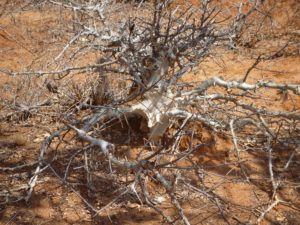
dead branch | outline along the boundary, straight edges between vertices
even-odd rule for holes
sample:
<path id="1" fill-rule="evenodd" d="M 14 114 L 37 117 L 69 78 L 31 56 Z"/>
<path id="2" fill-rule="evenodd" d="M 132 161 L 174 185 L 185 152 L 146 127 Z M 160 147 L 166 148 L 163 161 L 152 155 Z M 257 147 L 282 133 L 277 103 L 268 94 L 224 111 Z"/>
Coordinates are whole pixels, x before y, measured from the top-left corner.
<path id="1" fill-rule="evenodd" d="M 228 182 L 239 182 L 251 186 L 256 180 L 252 177 L 249 161 L 245 156 L 252 156 L 252 151 L 267 160 L 265 168 L 267 176 L 258 178 L 269 182 L 272 194 L 268 200 L 271 204 L 257 216 L 257 224 L 261 223 L 269 212 L 281 202 L 278 197 L 279 189 L 279 176 L 277 176 L 276 145 L 282 145 L 293 150 L 280 168 L 291 169 L 299 147 L 300 130 L 299 125 L 300 118 L 299 111 L 271 110 L 256 103 L 265 98 L 263 90 L 278 90 L 300 97 L 300 84 L 279 84 L 268 81 L 259 81 L 255 83 L 245 83 L 249 74 L 261 60 L 260 56 L 247 71 L 242 81 L 234 80 L 226 80 L 217 76 L 209 78 L 194 86 L 194 81 L 182 88 L 178 83 L 184 75 L 212 54 L 213 50 L 230 46 L 235 49 L 247 26 L 248 19 L 259 11 L 264 1 L 249 1 L 246 7 L 243 3 L 239 4 L 237 12 L 224 20 L 223 10 L 211 1 L 202 1 L 199 7 L 180 5 L 173 6 L 174 2 L 156 0 L 152 3 L 140 1 L 134 12 L 128 12 L 126 7 L 133 7 L 107 1 L 71 1 L 51 0 L 46 3 L 55 9 L 59 8 L 73 17 L 72 25 L 74 29 L 43 69 L 22 70 L 18 72 L 1 68 L 0 72 L 12 76 L 26 76 L 30 79 L 49 76 L 63 83 L 59 88 L 44 83 L 55 99 L 55 105 L 50 101 L 27 104 L 15 104 L 9 117 L 19 113 L 34 113 L 44 107 L 49 107 L 56 112 L 55 119 L 61 123 L 61 127 L 44 140 L 40 148 L 38 162 L 9 168 L 5 167 L 0 168 L 2 172 L 13 172 L 36 165 L 35 169 L 26 187 L 26 196 L 22 195 L 15 201 L 30 200 L 42 174 L 51 172 L 68 188 L 74 192 L 95 214 L 99 214 L 113 204 L 123 200 L 130 193 L 140 206 L 147 205 L 161 215 L 163 220 L 171 224 L 194 224 L 189 212 L 189 207 L 198 210 L 211 208 L 221 215 L 221 219 L 230 224 L 228 213 L 237 210 L 249 213 L 255 212 L 257 208 L 242 207 L 231 202 L 218 192 L 218 188 Z M 78 170 L 82 170 L 90 196 L 97 190 L 95 179 L 97 171 L 105 182 L 118 184 L 117 190 L 122 190 L 99 210 L 97 209 L 78 192 L 76 184 L 69 179 Z M 86 75 L 91 80 L 85 86 L 78 82 L 75 75 Z M 64 167 L 62 176 L 54 166 L 57 162 Z M 87 64 L 89 54 L 98 55 Z M 218 144 L 225 143 L 221 150 L 216 150 Z M 173 215 L 169 216 L 168 207 Z M 228 153 L 224 149 L 228 144 Z M 212 157 L 221 158 L 213 161 Z M 76 179 L 83 175 L 78 173 Z"/>

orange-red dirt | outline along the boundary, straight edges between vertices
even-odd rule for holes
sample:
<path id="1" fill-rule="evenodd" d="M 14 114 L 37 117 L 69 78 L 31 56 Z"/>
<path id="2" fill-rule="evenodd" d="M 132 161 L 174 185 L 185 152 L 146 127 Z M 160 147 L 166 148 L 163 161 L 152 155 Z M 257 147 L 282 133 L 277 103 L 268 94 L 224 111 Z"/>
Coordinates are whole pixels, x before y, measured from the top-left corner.
<path id="1" fill-rule="evenodd" d="M 112 200 L 112 190 L 118 189 L 115 183 L 101 183 L 101 179 L 96 182 L 97 191 L 89 195 L 87 188 L 83 186 L 75 191 L 65 186 L 54 176 L 50 172 L 41 178 L 29 203 L 21 202 L 0 207 L 0 224 L 7 225 L 18 224 L 53 224 L 57 225 L 78 224 L 107 224 L 132 225 L 139 224 L 154 225 L 163 223 L 161 217 L 149 207 L 138 204 L 129 200 L 121 205 L 112 205 L 97 216 L 88 208 L 80 196 L 88 199 L 97 210 Z M 246 71 L 253 63 L 259 51 L 264 52 L 277 46 L 281 46 L 285 39 L 298 40 L 298 46 L 294 46 L 280 57 L 262 62 L 251 72 L 247 81 L 251 83 L 261 80 L 268 80 L 279 83 L 288 83 L 300 84 L 300 42 L 299 1 L 287 0 L 289 1 L 276 1 L 276 6 L 282 7 L 276 11 L 276 22 L 279 27 L 276 37 L 271 37 L 261 41 L 251 48 L 237 51 L 217 50 L 214 58 L 207 59 L 194 71 L 184 76 L 183 81 L 188 82 L 200 82 L 212 76 L 219 75 L 226 79 L 242 79 Z M 269 203 L 270 191 L 269 183 L 264 178 L 269 177 L 265 159 L 257 152 L 244 153 L 243 158 L 249 161 L 245 164 L 251 172 L 251 178 L 255 179 L 256 185 L 232 179 L 237 170 L 230 162 L 234 157 L 231 139 L 218 133 L 213 137 L 209 130 L 197 124 L 191 124 L 189 129 L 199 133 L 198 143 L 216 140 L 212 147 L 203 147 L 194 153 L 195 162 L 209 168 L 209 176 L 205 178 L 204 183 L 232 205 L 235 216 L 246 222 L 254 223 L 256 218 L 247 214 L 245 209 L 262 205 L 266 207 Z M 55 35 L 49 40 L 48 30 L 52 24 L 57 24 L 59 13 L 51 11 L 38 12 L 37 9 L 17 12 L 0 17 L 0 67 L 15 71 L 24 70 L 33 63 L 33 68 L 39 68 L 58 54 L 56 47 L 61 44 L 55 42 Z M 37 160 L 41 141 L 51 132 L 56 130 L 58 124 L 47 116 L 43 121 L 43 116 L 37 118 L 33 117 L 24 122 L 6 122 L 0 124 L 0 168 L 29 163 Z M 300 225 L 300 197 L 299 186 L 286 183 L 279 192 L 280 197 L 287 202 L 276 207 L 268 214 L 261 224 Z M 12 93 L 22 96 L 27 92 L 21 88 L 25 79 L 10 76 L 0 73 L 0 115 L 6 112 L 6 106 L 14 101 Z M 186 213 L 193 224 L 226 224 L 223 219 L 215 216 L 219 209 L 194 209 L 192 204 L 199 205 L 196 198 L 195 202 L 185 205 Z M 29 179 L 35 167 L 31 166 L 20 171 L 17 175 L 10 172 L 0 173 L 0 191 L 5 189 L 16 188 L 25 184 L 20 181 Z M 282 110 L 300 112 L 300 96 L 290 95 L 287 100 L 276 101 L 271 105 L 262 101 L 256 103 L 275 111 Z M 183 137 L 180 143 L 180 148 L 185 149 L 190 144 L 189 137 Z M 300 169 L 299 165 L 287 176 L 300 177 Z M 280 99 L 276 92 L 269 92 L 266 96 Z M 282 163 L 288 157 L 290 152 L 282 152 Z M 95 60 L 94 56 L 89 56 L 83 63 Z M 58 36 L 62 35 L 58 29 L 64 25 L 60 24 L 56 26 Z M 137 156 L 131 152 L 127 153 L 129 159 Z M 84 177 L 79 177 L 77 182 L 85 182 Z M 62 165 L 57 165 L 58 172 Z M 241 224 L 237 219 L 234 224 Z M 293 207 L 287 204 L 293 202 Z M 46 91 L 40 82 L 41 88 Z M 229 1 L 217 1 L 223 3 Z M 299 162 L 300 156 L 296 158 Z"/>

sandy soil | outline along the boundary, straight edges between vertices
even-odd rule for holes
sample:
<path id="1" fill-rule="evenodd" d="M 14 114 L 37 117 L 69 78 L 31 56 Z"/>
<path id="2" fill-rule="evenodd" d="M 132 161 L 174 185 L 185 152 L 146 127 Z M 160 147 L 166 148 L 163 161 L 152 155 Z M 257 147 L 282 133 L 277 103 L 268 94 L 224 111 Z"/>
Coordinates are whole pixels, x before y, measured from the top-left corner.
<path id="1" fill-rule="evenodd" d="M 73 178 L 82 184 L 75 190 L 62 184 L 49 170 L 40 180 L 30 202 L 20 202 L 4 206 L 0 205 L 0 224 L 119 224 L 125 225 L 144 224 L 153 225 L 162 223 L 161 217 L 148 207 L 142 206 L 129 197 L 126 201 L 114 204 L 96 216 L 83 201 L 82 196 L 98 209 L 110 202 L 114 196 L 113 190 L 118 189 L 118 184 L 108 179 L 101 179 L 101 173 L 96 183 L 97 192 L 90 193 L 84 185 L 85 179 L 80 171 Z M 209 171 L 209 175 L 204 181 L 207 187 L 213 188 L 215 192 L 231 203 L 232 209 L 227 209 L 238 218 L 249 223 L 254 222 L 256 217 L 248 213 L 246 209 L 253 207 L 266 206 L 270 200 L 269 184 L 265 181 L 268 176 L 268 171 L 266 167 L 266 158 L 255 151 L 243 153 L 243 157 L 248 160 L 246 164 L 255 182 L 248 183 L 235 179 L 235 168 L 225 163 L 234 159 L 231 140 L 220 135 L 217 139 L 216 145 L 212 148 L 202 148 L 195 155 L 195 161 L 200 164 Z M 59 30 L 63 24 L 58 24 L 49 39 L 48 27 L 57 22 L 58 12 L 40 12 L 33 10 L 17 12 L 12 16 L 7 14 L 0 19 L 0 67 L 16 71 L 26 69 L 30 64 L 34 68 L 38 68 L 58 53 L 57 48 L 60 44 L 56 43 L 54 32 L 58 36 L 62 35 Z M 245 48 L 238 51 L 224 50 L 217 50 L 214 57 L 203 61 L 196 70 L 188 74 L 183 78 L 184 82 L 199 82 L 211 76 L 220 75 L 226 79 L 242 79 L 247 70 L 253 63 L 258 52 L 278 46 L 282 46 L 285 39 L 289 38 L 295 42 L 300 41 L 300 23 L 292 23 L 288 20 L 299 5 L 294 1 L 278 1 L 278 5 L 284 6 L 284 12 L 277 12 L 276 22 L 283 27 L 276 36 L 258 42 L 250 49 Z M 40 144 L 44 138 L 57 128 L 58 123 L 48 114 L 30 118 L 26 121 L 10 122 L 4 122 L 0 124 L 0 167 L 6 167 L 34 162 L 37 158 Z M 300 84 L 300 65 L 299 46 L 294 44 L 284 54 L 273 59 L 261 62 L 249 75 L 248 82 L 252 83 L 261 80 L 267 80 L 285 84 L 292 83 Z M 288 204 L 283 204 L 277 207 L 268 214 L 262 224 L 276 224 L 295 225 L 300 224 L 300 205 L 299 184 L 292 183 L 299 178 L 300 166 L 298 162 L 286 176 L 286 180 L 279 193 L 282 199 L 289 203 L 293 202 L 293 208 Z M 15 94 L 23 98 L 26 92 L 21 87 L 27 83 L 24 78 L 10 77 L 0 72 L 0 112 L 5 114 L 8 110 L 7 105 L 13 103 Z M 191 220 L 192 224 L 226 224 L 221 216 L 216 216 L 217 208 L 195 209 L 192 205 L 198 205 L 201 200 L 196 199 L 186 206 L 186 211 Z M 34 165 L 23 169 L 17 174 L 5 171 L 0 173 L 0 190 L 10 190 L 15 193 L 33 173 Z M 273 110 L 295 111 L 299 113 L 300 107 L 300 100 L 299 96 L 290 95 L 287 100 L 283 100 L 276 92 L 271 92 L 266 95 L 269 100 L 256 103 Z M 210 133 L 204 128 L 193 123 L 190 128 L 195 130 L 200 134 L 199 139 L 208 141 L 211 137 Z M 290 154 L 290 149 L 284 149 L 279 158 L 278 165 L 284 163 Z M 42 91 L 46 91 L 42 81 L 25 86 L 30 88 L 40 84 Z M 69 152 L 63 152 L 60 157 L 70 158 Z M 134 158 L 135 154 L 127 151 L 127 158 Z M 233 217 L 232 224 L 243 224 Z M 65 166 L 57 164 L 55 167 L 58 171 Z M 184 137 L 180 146 L 185 149 Z M 299 161 L 300 155 L 296 155 L 295 161 Z M 87 61 L 95 59 L 91 57 Z"/>

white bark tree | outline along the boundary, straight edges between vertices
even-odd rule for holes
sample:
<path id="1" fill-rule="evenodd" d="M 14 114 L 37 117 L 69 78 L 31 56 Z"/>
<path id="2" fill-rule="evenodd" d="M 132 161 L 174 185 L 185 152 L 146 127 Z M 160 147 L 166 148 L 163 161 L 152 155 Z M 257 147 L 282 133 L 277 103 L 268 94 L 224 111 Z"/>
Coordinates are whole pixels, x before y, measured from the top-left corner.
<path id="1" fill-rule="evenodd" d="M 106 0 L 100 1 L 88 1 L 50 0 L 43 3 L 69 10 L 74 14 L 74 27 L 75 33 L 51 62 L 58 70 L 21 72 L 3 71 L 9 74 L 22 75 L 55 76 L 62 80 L 75 74 L 91 71 L 97 74 L 98 84 L 86 90 L 88 94 L 76 103 L 68 113 L 62 111 L 64 126 L 45 139 L 41 147 L 37 166 L 29 182 L 26 195 L 21 198 L 30 199 L 39 177 L 48 167 L 68 186 L 68 174 L 73 162 L 69 162 L 61 178 L 51 165 L 55 158 L 50 158 L 46 152 L 53 151 L 63 143 L 66 132 L 73 132 L 76 141 L 65 142 L 66 148 L 83 144 L 81 153 L 85 152 L 85 168 L 88 188 L 93 190 L 92 162 L 94 161 L 92 153 L 96 148 L 101 156 L 102 171 L 107 174 L 114 173 L 129 177 L 128 182 L 122 184 L 126 193 L 133 192 L 140 204 L 148 205 L 162 215 L 164 220 L 172 224 L 191 224 L 189 216 L 186 215 L 184 205 L 188 196 L 202 196 L 206 204 L 217 208 L 226 222 L 226 201 L 204 185 L 201 179 L 207 173 L 192 160 L 194 152 L 204 147 L 213 147 L 215 141 L 194 143 L 194 133 L 189 133 L 189 124 L 201 124 L 209 130 L 212 136 L 221 133 L 231 137 L 236 157 L 236 164 L 241 174 L 241 178 L 248 182 L 252 179 L 240 153 L 248 150 L 250 144 L 261 151 L 268 153 L 268 169 L 272 186 L 272 202 L 258 217 L 258 223 L 263 219 L 266 213 L 281 202 L 277 194 L 279 183 L 273 172 L 273 153 L 275 144 L 279 143 L 294 149 L 283 169 L 287 169 L 298 151 L 300 134 L 299 123 L 300 117 L 299 112 L 273 111 L 255 104 L 256 92 L 263 90 L 275 90 L 286 95 L 300 96 L 300 86 L 295 84 L 278 84 L 266 81 L 261 81 L 253 84 L 245 83 L 246 79 L 227 81 L 217 75 L 196 85 L 179 82 L 185 74 L 197 66 L 217 48 L 236 48 L 249 18 L 260 12 L 263 0 L 247 1 L 247 7 L 241 2 L 235 14 L 224 19 L 223 10 L 214 1 L 204 0 L 197 6 L 186 4 L 179 5 L 172 1 L 136 1 L 130 6 Z M 141 134 L 145 143 L 139 147 L 144 148 L 135 159 L 129 159 L 118 155 L 124 145 L 131 149 L 136 134 Z M 73 60 L 82 58 L 91 51 L 98 52 L 100 56 L 97 63 L 78 67 L 72 66 Z M 166 201 L 175 207 L 176 215 L 168 216 L 161 205 L 161 201 Z M 188 132 L 190 136 L 189 147 L 180 152 L 179 148 L 181 139 Z M 29 112 L 43 105 L 40 103 L 31 107 L 19 106 L 19 110 Z M 249 141 L 250 134 L 245 133 L 249 127 L 261 138 Z M 164 194 L 158 191 L 149 191 L 149 182 L 153 182 Z M 56 86 L 54 93 L 62 98 L 64 90 Z M 80 113 L 88 109 L 92 111 L 83 117 Z M 118 136 L 120 131 L 126 136 L 125 140 Z M 125 10 L 132 7 L 136 10 L 129 13 Z M 191 173 L 197 174 L 197 179 L 191 178 Z M 97 213 L 99 212 L 92 205 L 88 205 Z M 187 166 L 181 166 L 180 162 L 185 162 Z"/>

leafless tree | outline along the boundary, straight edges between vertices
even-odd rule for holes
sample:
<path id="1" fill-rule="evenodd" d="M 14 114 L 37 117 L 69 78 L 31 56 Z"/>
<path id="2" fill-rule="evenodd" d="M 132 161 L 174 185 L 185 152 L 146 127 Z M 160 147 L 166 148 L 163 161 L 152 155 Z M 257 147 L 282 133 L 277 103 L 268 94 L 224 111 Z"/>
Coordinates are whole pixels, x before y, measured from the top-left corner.
<path id="1" fill-rule="evenodd" d="M 196 84 L 182 82 L 182 76 L 197 67 L 202 60 L 212 56 L 213 51 L 219 48 L 228 49 L 236 48 L 247 26 L 248 19 L 260 13 L 264 0 L 241 2 L 234 14 L 226 14 L 221 6 L 213 1 L 207 0 L 200 1 L 199 6 L 194 6 L 187 3 L 181 4 L 171 1 L 136 1 L 133 5 L 106 0 L 100 1 L 70 1 L 49 0 L 40 4 L 61 8 L 72 15 L 73 35 L 48 65 L 48 70 L 23 72 L 1 71 L 11 75 L 22 75 L 53 76 L 57 81 L 70 80 L 75 73 L 91 73 L 93 80 L 83 91 L 81 86 L 73 86 L 73 91 L 60 87 L 47 79 L 44 84 L 51 94 L 58 96 L 59 114 L 62 127 L 48 136 L 42 143 L 36 169 L 25 188 L 27 194 L 15 197 L 6 192 L 1 194 L 6 197 L 5 204 L 9 201 L 29 200 L 43 172 L 50 169 L 64 184 L 77 192 L 69 178 L 75 157 L 81 155 L 87 179 L 86 185 L 91 192 L 95 191 L 95 171 L 100 171 L 107 177 L 113 178 L 119 189 L 116 198 L 101 209 L 97 209 L 85 199 L 82 200 L 99 216 L 105 208 L 119 201 L 123 196 L 131 194 L 139 204 L 148 206 L 160 214 L 165 222 L 172 224 L 193 224 L 192 219 L 185 211 L 190 208 L 210 207 L 217 210 L 222 219 L 229 224 L 240 219 L 229 214 L 229 207 L 237 207 L 229 203 L 204 181 L 209 174 L 194 157 L 200 149 L 214 148 L 218 138 L 222 135 L 232 140 L 234 160 L 227 165 L 238 169 L 237 177 L 247 183 L 255 183 L 251 170 L 243 156 L 254 149 L 267 157 L 268 180 L 271 192 L 269 205 L 256 214 L 257 223 L 261 222 L 267 213 L 279 204 L 286 204 L 276 192 L 283 181 L 274 172 L 275 146 L 280 145 L 293 150 L 281 171 L 287 171 L 299 149 L 300 130 L 299 125 L 300 116 L 298 112 L 274 111 L 255 103 L 255 99 L 262 98 L 265 90 L 278 91 L 277 95 L 300 96 L 300 86 L 295 84 L 279 84 L 267 81 L 261 81 L 251 84 L 245 82 L 247 78 L 227 81 L 218 75 Z M 73 154 L 62 173 L 54 168 L 53 162 L 62 159 L 59 153 L 49 154 L 59 150 L 63 152 L 70 150 Z M 99 56 L 93 64 L 74 66 L 74 63 L 92 52 L 96 52 Z M 51 106 L 53 102 L 46 101 L 30 107 L 19 106 L 19 110 L 29 112 L 46 105 Z M 199 138 L 202 129 L 210 133 L 209 141 Z M 175 213 L 169 214 L 162 205 L 172 205 Z M 130 150 L 137 145 L 139 150 L 132 150 L 133 158 L 123 153 Z M 135 11 L 126 11 L 135 6 Z M 248 221 L 238 222 L 245 225 Z M 8 170 L 13 168 L 1 168 Z"/>

